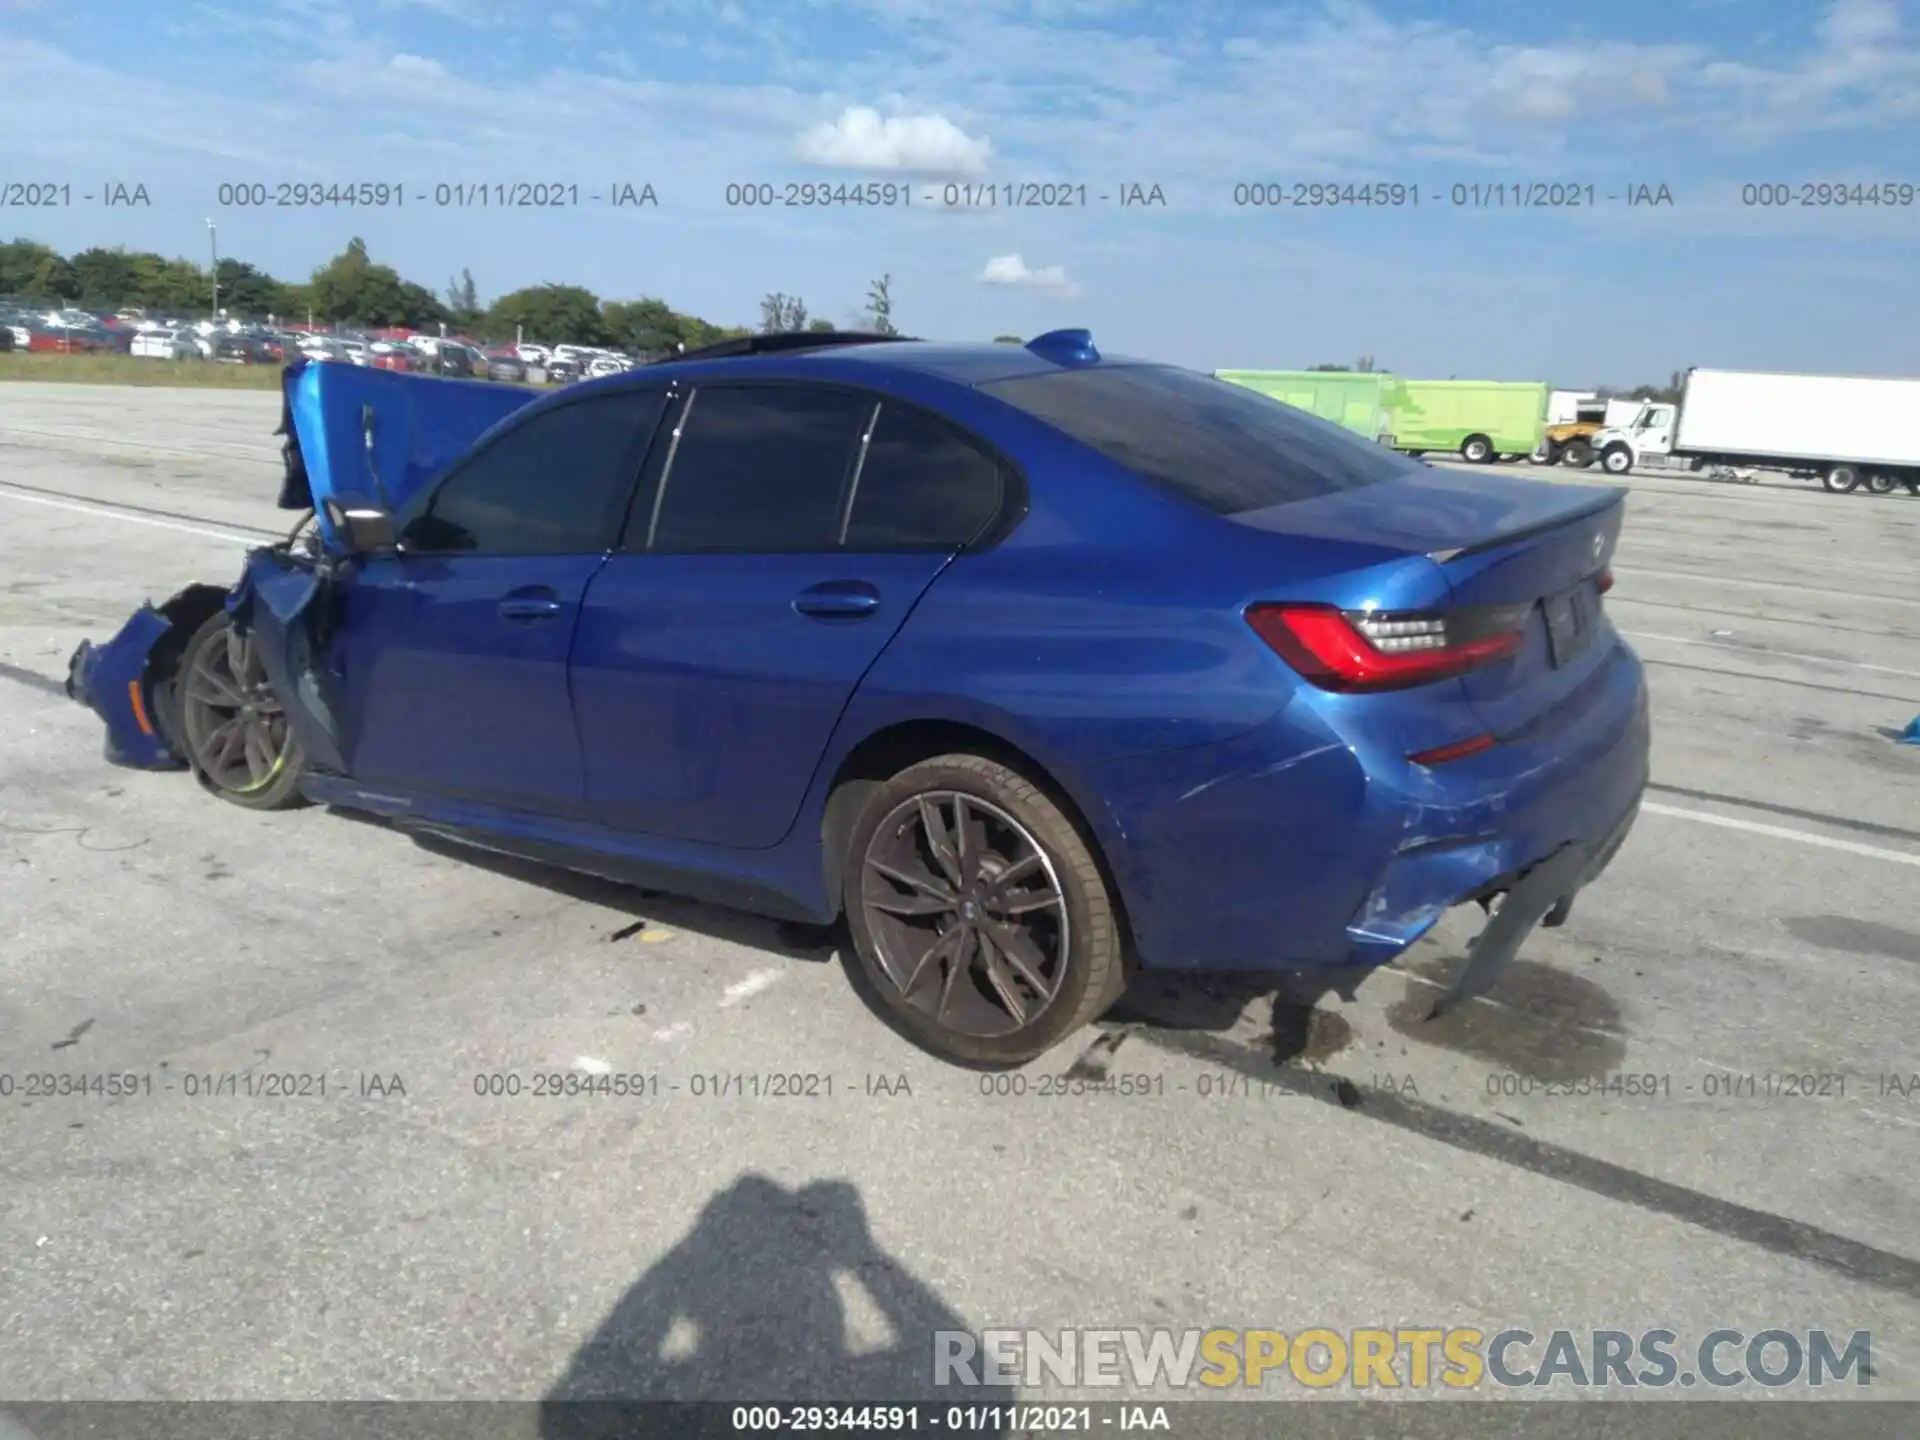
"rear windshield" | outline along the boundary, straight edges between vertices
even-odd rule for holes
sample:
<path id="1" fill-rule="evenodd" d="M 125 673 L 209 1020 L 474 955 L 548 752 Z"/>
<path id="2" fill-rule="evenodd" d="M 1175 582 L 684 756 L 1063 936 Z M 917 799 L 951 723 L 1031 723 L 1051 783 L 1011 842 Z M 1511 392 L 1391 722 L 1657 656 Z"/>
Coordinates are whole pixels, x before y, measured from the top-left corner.
<path id="1" fill-rule="evenodd" d="M 1017 377 L 983 384 L 980 388 L 1216 514 L 1232 515 L 1423 473 L 1423 467 L 1389 448 L 1308 413 L 1229 382 L 1170 366 L 1100 366 Z"/>

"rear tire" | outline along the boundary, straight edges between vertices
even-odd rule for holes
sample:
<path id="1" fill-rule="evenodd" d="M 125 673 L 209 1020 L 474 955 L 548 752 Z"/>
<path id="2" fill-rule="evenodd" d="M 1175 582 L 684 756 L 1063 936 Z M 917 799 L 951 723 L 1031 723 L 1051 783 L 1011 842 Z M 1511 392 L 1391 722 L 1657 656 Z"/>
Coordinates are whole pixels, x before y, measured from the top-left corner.
<path id="1" fill-rule="evenodd" d="M 1577 440 L 1568 443 L 1563 449 L 1561 463 L 1566 466 L 1582 469 L 1591 467 L 1595 460 L 1595 454 L 1590 443 L 1584 440 Z"/>
<path id="2" fill-rule="evenodd" d="M 1616 444 L 1608 447 L 1600 456 L 1602 467 L 1608 474 L 1621 475 L 1629 473 L 1633 465 L 1633 456 L 1631 450 L 1625 445 Z"/>
<path id="3" fill-rule="evenodd" d="M 200 783 L 219 798 L 248 809 L 268 811 L 296 808 L 306 803 L 299 789 L 307 767 L 304 753 L 277 696 L 273 694 L 251 640 L 235 632 L 224 609 L 204 622 L 186 646 L 174 682 L 183 753 Z"/>
<path id="4" fill-rule="evenodd" d="M 1492 464 L 1496 457 L 1491 441 L 1484 435 L 1471 435 L 1464 440 L 1460 448 L 1461 457 L 1470 463 L 1481 464 Z"/>
<path id="5" fill-rule="evenodd" d="M 949 1061 L 986 1068 L 1014 1067 L 1038 1057 L 1109 1008 L 1125 989 L 1122 928 L 1091 843 L 1055 801 L 1015 770 L 975 754 L 950 754 L 918 762 L 873 788 L 849 834 L 842 899 L 857 965 L 890 1023 L 918 1046 Z"/>
<path id="6" fill-rule="evenodd" d="M 1883 495 L 1891 493 L 1896 487 L 1896 480 L 1892 475 L 1883 473 L 1873 473 L 1866 479 L 1866 487 L 1870 493 L 1877 495 Z"/>
<path id="7" fill-rule="evenodd" d="M 1821 483 L 1828 492 L 1837 494 L 1848 493 L 1856 489 L 1860 483 L 1860 477 L 1854 467 L 1846 465 L 1836 465 L 1823 475 Z"/>

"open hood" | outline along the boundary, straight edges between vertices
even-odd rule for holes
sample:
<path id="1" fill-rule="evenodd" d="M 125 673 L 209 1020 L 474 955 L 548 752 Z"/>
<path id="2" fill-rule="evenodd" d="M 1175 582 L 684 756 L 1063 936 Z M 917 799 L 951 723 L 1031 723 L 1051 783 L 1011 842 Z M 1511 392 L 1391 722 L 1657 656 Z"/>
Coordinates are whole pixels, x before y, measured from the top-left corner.
<path id="1" fill-rule="evenodd" d="M 396 510 L 468 452 L 489 429 L 540 396 L 517 386 L 446 379 L 361 366 L 311 361 L 303 357 L 284 368 L 282 426 L 286 474 L 278 504 L 286 509 L 314 509 L 326 548 L 340 548 L 323 502 L 330 496 L 377 500 Z"/>

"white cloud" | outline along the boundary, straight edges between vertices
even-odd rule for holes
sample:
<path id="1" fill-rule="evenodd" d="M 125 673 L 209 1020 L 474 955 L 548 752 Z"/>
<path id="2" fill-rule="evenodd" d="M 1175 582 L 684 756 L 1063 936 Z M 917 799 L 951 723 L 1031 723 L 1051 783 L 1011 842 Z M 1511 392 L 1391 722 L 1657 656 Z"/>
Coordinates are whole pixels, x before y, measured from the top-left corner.
<path id="1" fill-rule="evenodd" d="M 1064 267 L 1059 265 L 1030 267 L 1019 252 L 990 258 L 978 278 L 981 283 L 998 286 L 1026 288 L 1048 292 L 1064 297 L 1077 296 L 1081 288 L 1073 281 Z"/>
<path id="2" fill-rule="evenodd" d="M 849 106 L 836 121 L 812 126 L 799 137 L 798 148 L 801 159 L 817 165 L 868 170 L 900 171 L 931 175 L 968 175 L 982 173 L 993 160 L 990 140 L 971 137 L 942 114 L 883 117 L 876 109 Z"/>
<path id="3" fill-rule="evenodd" d="M 441 63 L 430 58 L 404 53 L 394 55 L 390 63 L 390 69 L 406 75 L 431 78 L 442 78 L 447 72 Z"/>

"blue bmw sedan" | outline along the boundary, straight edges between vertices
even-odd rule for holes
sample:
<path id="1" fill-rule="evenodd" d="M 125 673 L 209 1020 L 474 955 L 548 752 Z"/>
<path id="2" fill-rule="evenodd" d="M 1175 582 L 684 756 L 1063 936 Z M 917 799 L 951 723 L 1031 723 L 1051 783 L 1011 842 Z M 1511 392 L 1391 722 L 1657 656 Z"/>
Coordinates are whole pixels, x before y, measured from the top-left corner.
<path id="1" fill-rule="evenodd" d="M 921 1046 L 961 1064 L 1012 1065 L 1035 1058 L 1115 1003 L 1135 968 L 1249 971 L 1384 964 L 1455 906 L 1480 901 L 1490 912 L 1456 993 L 1483 993 L 1535 926 L 1558 924 L 1626 837 L 1647 779 L 1649 723 L 1642 669 L 1603 611 L 1624 491 L 1436 470 L 1275 401 L 1184 369 L 1101 355 L 1087 331 L 1059 331 L 1019 348 L 810 333 L 733 342 L 547 395 L 354 367 L 294 364 L 285 375 L 285 507 L 313 512 L 286 542 L 252 551 L 237 584 L 193 586 L 74 655 L 68 690 L 102 716 L 116 763 L 190 768 L 215 795 L 259 809 L 319 801 L 535 859 L 794 920 L 844 924 L 855 960 L 891 1023 Z"/>

